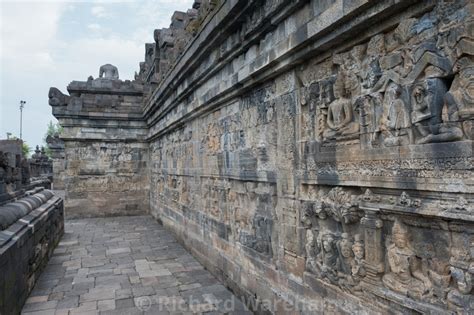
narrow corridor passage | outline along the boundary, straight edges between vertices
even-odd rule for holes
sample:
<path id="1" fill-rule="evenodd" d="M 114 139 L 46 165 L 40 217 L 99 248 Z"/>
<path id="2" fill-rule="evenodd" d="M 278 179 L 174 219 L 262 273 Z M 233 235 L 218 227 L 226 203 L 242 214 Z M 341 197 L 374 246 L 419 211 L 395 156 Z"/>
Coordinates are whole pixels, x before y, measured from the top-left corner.
<path id="1" fill-rule="evenodd" d="M 70 314 L 250 314 L 242 303 L 215 278 L 176 241 L 174 237 L 150 216 L 97 218 L 66 221 L 65 234 L 51 259 L 25 304 L 22 314 Z"/>

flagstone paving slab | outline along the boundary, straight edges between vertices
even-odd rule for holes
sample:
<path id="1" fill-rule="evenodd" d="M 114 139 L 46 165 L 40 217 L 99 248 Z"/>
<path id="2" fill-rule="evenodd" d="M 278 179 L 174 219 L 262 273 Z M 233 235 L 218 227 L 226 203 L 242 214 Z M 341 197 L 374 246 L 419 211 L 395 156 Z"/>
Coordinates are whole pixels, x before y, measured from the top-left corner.
<path id="1" fill-rule="evenodd" d="M 116 217 L 67 220 L 65 224 L 65 234 L 33 290 L 21 313 L 27 315 L 40 314 L 188 314 L 251 314 L 244 305 L 179 244 L 174 237 L 150 216 L 138 216 L 134 217 Z"/>

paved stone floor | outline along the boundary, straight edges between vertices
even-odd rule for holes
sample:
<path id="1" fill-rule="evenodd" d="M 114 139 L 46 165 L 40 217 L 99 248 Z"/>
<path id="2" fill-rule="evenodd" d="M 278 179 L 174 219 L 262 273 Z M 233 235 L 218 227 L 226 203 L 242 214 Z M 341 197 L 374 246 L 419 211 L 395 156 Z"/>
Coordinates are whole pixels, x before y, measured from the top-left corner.
<path id="1" fill-rule="evenodd" d="M 25 304 L 22 314 L 171 314 L 250 314 L 241 302 L 196 261 L 169 233 L 150 216 L 98 218 L 66 221 L 66 230 L 62 240 Z"/>

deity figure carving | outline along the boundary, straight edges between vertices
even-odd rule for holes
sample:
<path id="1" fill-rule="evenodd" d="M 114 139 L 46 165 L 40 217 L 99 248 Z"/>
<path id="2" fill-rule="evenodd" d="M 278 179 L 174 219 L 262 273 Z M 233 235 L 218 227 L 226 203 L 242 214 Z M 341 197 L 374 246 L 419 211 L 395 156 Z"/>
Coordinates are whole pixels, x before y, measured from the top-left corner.
<path id="1" fill-rule="evenodd" d="M 453 305 L 455 309 L 458 309 L 459 313 L 464 314 L 468 314 L 464 312 L 467 311 L 472 310 L 472 306 L 474 305 L 473 284 L 473 278 L 471 270 L 467 271 L 457 267 L 451 266 L 451 275 L 455 281 L 456 287 L 449 292 L 447 298 L 449 305 Z M 470 269 L 474 270 L 474 266 L 471 265 Z"/>
<path id="2" fill-rule="evenodd" d="M 352 247 L 353 243 L 348 233 L 342 233 L 341 235 L 341 239 L 338 243 L 338 247 L 341 255 L 341 270 L 345 272 L 346 273 L 350 274 L 350 270 L 353 263 L 354 258 L 353 256 Z"/>
<path id="3" fill-rule="evenodd" d="M 381 126 L 382 131 L 385 136 L 384 143 L 387 146 L 397 146 L 403 144 L 408 135 L 409 142 L 412 143 L 412 134 L 409 128 L 410 126 L 410 120 L 405 103 L 401 97 L 402 91 L 401 87 L 392 81 L 387 88 L 384 99 L 384 117 L 382 117 Z"/>
<path id="4" fill-rule="evenodd" d="M 354 237 L 354 244 L 352 245 L 352 249 L 354 256 L 351 266 L 351 272 L 352 278 L 356 284 L 353 290 L 355 291 L 359 291 L 361 290 L 359 286 L 360 281 L 366 276 L 366 271 L 364 266 L 365 262 L 364 257 L 365 249 L 363 241 L 360 234 L 356 234 Z"/>
<path id="5" fill-rule="evenodd" d="M 360 119 L 359 118 L 362 139 L 361 140 L 362 143 L 372 146 L 376 145 L 378 136 L 380 132 L 379 123 L 380 118 L 382 114 L 382 99 L 380 93 L 373 93 L 375 94 L 370 94 L 359 97 L 356 101 L 355 106 L 356 111 L 359 113 Z"/>
<path id="6" fill-rule="evenodd" d="M 422 137 L 426 137 L 430 133 L 429 126 L 429 122 L 432 116 L 430 108 L 426 98 L 427 93 L 423 83 L 417 83 L 414 87 L 412 93 L 411 101 L 413 110 L 411 114 L 411 121 L 415 129 Z"/>
<path id="7" fill-rule="evenodd" d="M 354 264 L 354 257 L 352 249 L 353 243 L 348 234 L 349 233 L 342 233 L 341 238 L 342 238 L 337 244 L 340 256 L 340 264 L 339 269 L 337 273 L 339 286 L 344 289 L 349 290 L 355 285 L 354 279 L 352 277 L 352 267 Z"/>
<path id="8" fill-rule="evenodd" d="M 117 67 L 113 65 L 109 64 L 104 64 L 106 65 L 102 65 L 99 70 L 99 78 L 107 79 L 112 80 L 118 80 L 119 78 L 119 73 Z"/>
<path id="9" fill-rule="evenodd" d="M 334 284 L 338 284 L 338 279 L 337 272 L 340 268 L 341 261 L 338 254 L 336 245 L 336 241 L 333 235 L 328 233 L 322 236 L 322 253 L 321 251 L 322 260 L 321 275 L 323 278 L 327 278 L 330 282 Z"/>
<path id="10" fill-rule="evenodd" d="M 448 93 L 446 93 L 445 98 L 446 106 L 448 110 L 448 116 L 451 111 L 450 121 L 455 121 L 458 119 L 465 120 L 463 123 L 463 129 L 468 138 L 472 139 L 472 121 L 474 118 L 474 59 L 467 57 L 462 57 L 455 65 L 453 71 L 455 73 L 455 77 Z M 458 117 L 455 116 L 456 112 Z"/>
<path id="11" fill-rule="evenodd" d="M 457 106 L 449 101 L 449 95 L 446 103 L 447 107 L 447 119 L 443 122 L 443 109 L 445 106 L 445 95 L 447 90 L 445 82 L 438 78 L 430 78 L 426 80 L 426 94 L 425 98 L 431 111 L 430 128 L 430 133 L 423 137 L 417 140 L 417 144 L 440 142 L 456 141 L 462 139 L 463 133 L 461 129 L 457 126 L 459 117 L 458 114 Z"/>
<path id="12" fill-rule="evenodd" d="M 384 275 L 382 279 L 384 285 L 391 290 L 416 299 L 421 299 L 428 294 L 432 287 L 431 283 L 421 270 L 419 262 L 414 252 L 410 247 L 407 229 L 397 220 L 394 224 L 392 230 L 392 244 L 389 245 L 387 249 L 387 256 L 389 272 Z"/>
<path id="13" fill-rule="evenodd" d="M 301 220 L 303 225 L 306 229 L 306 241 L 305 245 L 306 255 L 306 269 L 315 274 L 319 276 L 321 273 L 321 263 L 319 260 L 321 251 L 321 247 L 318 241 L 318 232 L 313 225 L 312 219 L 315 215 L 313 205 L 312 203 L 304 203 L 303 206 L 303 214 Z"/>
<path id="14" fill-rule="evenodd" d="M 343 78 L 340 74 L 334 85 L 334 92 L 335 100 L 329 104 L 326 123 L 327 127 L 323 134 L 324 139 L 328 140 L 337 138 L 339 137 L 346 138 L 351 135 L 357 136 L 359 129 L 359 124 L 353 120 L 351 101 L 347 96 L 346 92 L 345 83 Z"/>

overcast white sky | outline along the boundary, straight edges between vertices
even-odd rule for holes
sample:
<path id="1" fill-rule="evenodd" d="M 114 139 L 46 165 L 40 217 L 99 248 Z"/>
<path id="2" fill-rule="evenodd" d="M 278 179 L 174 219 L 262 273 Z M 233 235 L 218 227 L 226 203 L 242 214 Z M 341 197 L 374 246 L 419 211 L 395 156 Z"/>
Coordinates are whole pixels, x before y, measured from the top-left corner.
<path id="1" fill-rule="evenodd" d="M 144 61 L 144 43 L 153 41 L 153 30 L 157 28 L 168 27 L 174 10 L 185 11 L 192 6 L 193 0 L 87 1 L 50 1 L 0 0 L 0 29 L 1 33 L 0 60 L 1 85 L 0 92 L 0 139 L 6 138 L 7 131 L 19 137 L 20 100 L 27 101 L 23 114 L 23 139 L 32 147 L 41 143 L 49 121 L 57 122 L 52 115 L 47 96 L 49 87 L 54 86 L 66 93 L 66 86 L 73 80 L 86 80 L 89 75 L 98 76 L 99 65 L 110 63 L 118 67 L 121 80 L 132 79 L 140 61 Z"/>

